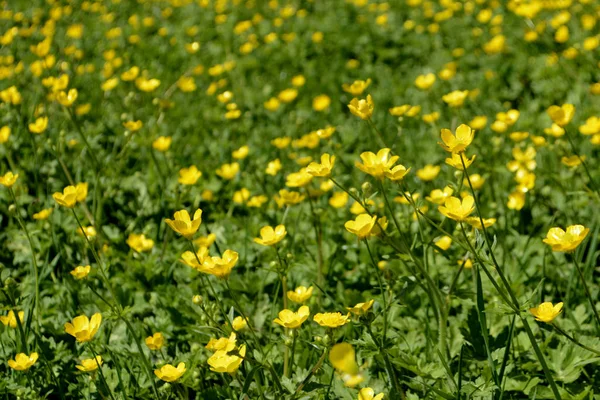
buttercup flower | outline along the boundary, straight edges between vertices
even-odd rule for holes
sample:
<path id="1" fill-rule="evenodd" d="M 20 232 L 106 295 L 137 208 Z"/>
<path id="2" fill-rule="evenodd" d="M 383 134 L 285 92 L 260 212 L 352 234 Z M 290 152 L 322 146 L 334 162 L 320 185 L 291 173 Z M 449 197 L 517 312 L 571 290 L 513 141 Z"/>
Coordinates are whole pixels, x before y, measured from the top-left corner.
<path id="1" fill-rule="evenodd" d="M 40 117 L 36 119 L 33 123 L 28 124 L 29 131 L 35 134 L 39 134 L 43 133 L 46 129 L 48 125 L 48 117 L 43 116 L 45 117 Z"/>
<path id="2" fill-rule="evenodd" d="M 83 315 L 76 317 L 70 322 L 65 323 L 65 331 L 76 338 L 78 342 L 87 342 L 92 340 L 94 336 L 97 332 L 100 326 L 102 319 L 102 315 L 99 313 L 95 313 L 89 320 L 87 316 Z"/>
<path id="3" fill-rule="evenodd" d="M 193 219 L 191 219 L 189 214 L 187 210 L 181 210 L 174 213 L 174 220 L 169 219 L 165 219 L 165 222 L 177 233 L 183 236 L 188 239 L 192 238 L 199 228 L 201 223 L 202 209 L 197 209 L 194 214 Z"/>
<path id="4" fill-rule="evenodd" d="M 188 168 L 183 168 L 179 170 L 179 174 L 178 183 L 185 185 L 194 185 L 202 175 L 202 174 L 194 164 Z"/>
<path id="5" fill-rule="evenodd" d="M 18 326 L 16 318 L 14 313 L 11 309 L 6 316 L 0 316 L 0 321 L 4 326 L 8 326 L 14 329 Z M 20 322 L 23 323 L 24 321 L 24 311 L 19 311 L 18 314 Z"/>
<path id="6" fill-rule="evenodd" d="M 91 269 L 90 265 L 85 265 L 87 266 L 78 266 L 69 273 L 76 279 L 79 280 L 83 279 L 89 275 Z"/>
<path id="7" fill-rule="evenodd" d="M 207 361 L 210 367 L 211 371 L 222 373 L 226 373 L 233 374 L 237 371 L 241 364 L 245 356 L 246 352 L 246 344 L 239 347 L 236 353 L 231 352 L 231 354 L 225 351 L 221 350 L 215 352 Z"/>
<path id="8" fill-rule="evenodd" d="M 302 304 L 309 300 L 312 295 L 313 291 L 313 287 L 311 286 L 307 288 L 303 286 L 299 286 L 292 291 L 287 291 L 287 298 L 295 303 Z"/>
<path id="9" fill-rule="evenodd" d="M 143 234 L 137 234 L 131 233 L 127 239 L 127 243 L 130 248 L 139 253 L 145 252 L 150 250 L 154 247 L 154 242 L 152 239 L 148 238 Z"/>
<path id="10" fill-rule="evenodd" d="M 359 392 L 358 396 L 358 400 L 381 400 L 384 398 L 384 394 L 380 393 L 376 395 L 373 389 L 369 387 L 365 388 L 362 388 Z"/>
<path id="11" fill-rule="evenodd" d="M 38 358 L 38 352 L 34 352 L 29 355 L 22 353 L 17 354 L 14 360 L 8 360 L 9 367 L 17 371 L 24 371 L 28 369 L 35 364 Z"/>
<path id="12" fill-rule="evenodd" d="M 236 333 L 232 332 L 229 337 L 223 337 L 219 339 L 211 338 L 209 342 L 205 347 L 209 350 L 213 351 L 220 351 L 229 352 L 233 350 L 236 346 Z"/>
<path id="13" fill-rule="evenodd" d="M 254 238 L 254 241 L 259 244 L 266 246 L 270 246 L 275 244 L 281 241 L 287 234 L 286 230 L 284 225 L 279 225 L 274 228 L 270 226 L 265 226 L 261 228 L 260 232 L 261 238 Z"/>
<path id="14" fill-rule="evenodd" d="M 546 237 L 543 242 L 551 246 L 553 251 L 562 252 L 573 252 L 581 243 L 585 238 L 589 232 L 589 228 L 587 228 L 582 225 L 571 225 L 566 228 L 566 231 L 558 227 L 554 227 L 549 230 Z"/>
<path id="15" fill-rule="evenodd" d="M 163 334 L 159 332 L 155 332 L 152 336 L 146 337 L 145 342 L 147 346 L 150 350 L 159 350 L 163 347 L 165 340 Z"/>
<path id="16" fill-rule="evenodd" d="M 334 368 L 341 374 L 342 379 L 347 387 L 354 387 L 363 381 L 364 379 L 355 360 L 355 352 L 353 347 L 347 343 L 339 343 L 332 347 L 329 354 L 329 359 Z"/>
<path id="17" fill-rule="evenodd" d="M 279 312 L 278 317 L 272 321 L 286 328 L 293 329 L 299 328 L 302 324 L 307 319 L 310 314 L 309 307 L 305 306 L 301 306 L 296 313 L 287 309 L 285 309 Z"/>
<path id="18" fill-rule="evenodd" d="M 354 96 L 358 96 L 362 94 L 370 84 L 371 83 L 371 79 L 366 79 L 368 80 L 356 80 L 351 84 L 345 84 L 347 83 L 342 84 L 342 88 L 345 92 L 349 93 Z"/>
<path id="19" fill-rule="evenodd" d="M 326 153 L 321 156 L 321 164 L 314 162 L 310 163 L 306 169 L 307 173 L 313 176 L 320 177 L 327 177 L 331 175 L 332 170 L 335 163 L 336 157 L 332 155 Z"/>
<path id="20" fill-rule="evenodd" d="M 170 148 L 172 141 L 172 137 L 161 136 L 157 138 L 157 139 L 153 141 L 152 146 L 154 149 L 160 152 L 165 152 Z"/>
<path id="21" fill-rule="evenodd" d="M 468 89 L 463 91 L 457 90 L 454 91 L 443 96 L 442 95 L 442 100 L 446 103 L 451 107 L 456 108 L 462 106 L 469 93 Z"/>
<path id="22" fill-rule="evenodd" d="M 331 328 L 336 328 L 344 325 L 350 321 L 349 316 L 350 318 L 350 313 L 344 316 L 339 311 L 334 313 L 319 313 L 313 316 L 313 320 L 321 326 Z"/>
<path id="23" fill-rule="evenodd" d="M 369 300 L 368 302 L 362 303 L 358 303 L 353 307 L 347 307 L 347 310 L 356 315 L 360 315 L 367 314 L 371 308 L 374 302 L 374 300 Z"/>
<path id="24" fill-rule="evenodd" d="M 247 326 L 247 322 L 245 318 L 241 316 L 238 316 L 233 319 L 231 324 L 234 331 L 239 331 L 245 329 Z"/>
<path id="25" fill-rule="evenodd" d="M 560 302 L 554 305 L 550 302 L 545 302 L 536 307 L 528 309 L 538 322 L 539 321 L 549 323 L 553 321 L 562 311 L 563 304 L 564 303 Z"/>
<path id="26" fill-rule="evenodd" d="M 476 155 L 475 155 L 470 159 L 465 155 L 463 155 L 464 165 L 463 167 L 463 163 L 460 154 L 454 153 L 452 153 L 451 157 L 445 159 L 445 163 L 455 168 L 460 171 L 464 171 L 464 166 L 468 167 L 472 164 L 476 157 Z"/>
<path id="27" fill-rule="evenodd" d="M 439 207 L 438 209 L 441 213 L 447 217 L 456 221 L 463 221 L 475 210 L 474 203 L 474 198 L 470 195 L 465 197 L 462 201 L 458 198 L 454 197 L 451 197 L 445 200 L 444 205 Z"/>
<path id="28" fill-rule="evenodd" d="M 95 358 L 87 359 L 82 359 L 80 364 L 76 365 L 77 369 L 83 372 L 92 372 L 98 369 L 99 366 L 102 366 L 103 362 L 102 357 L 98 354 Z"/>
<path id="29" fill-rule="evenodd" d="M 200 267 L 200 271 L 210 274 L 222 279 L 226 279 L 230 275 L 231 271 L 236 264 L 238 260 L 239 256 L 237 252 L 230 250 L 226 250 L 221 257 L 207 257 L 203 264 Z"/>
<path id="30" fill-rule="evenodd" d="M 367 238 L 371 233 L 372 230 L 375 225 L 377 220 L 377 216 L 371 216 L 368 214 L 364 213 L 357 216 L 355 220 L 347 221 L 344 226 L 351 233 L 357 235 L 359 239 Z"/>
<path id="31" fill-rule="evenodd" d="M 13 174 L 13 173 L 9 171 L 4 176 L 0 176 L 0 184 L 8 188 L 11 188 L 16 182 L 19 176 L 19 174 Z"/>
<path id="32" fill-rule="evenodd" d="M 181 362 L 175 368 L 172 364 L 167 364 L 158 369 L 154 370 L 155 375 L 160 379 L 166 382 L 175 382 L 186 372 L 185 363 Z"/>
<path id="33" fill-rule="evenodd" d="M 353 98 L 348 106 L 348 107 L 352 114 L 364 120 L 370 119 L 373 113 L 374 108 L 374 104 L 371 95 L 367 95 L 366 99 Z"/>
<path id="34" fill-rule="evenodd" d="M 420 89 L 422 90 L 426 90 L 432 87 L 436 80 L 436 76 L 432 73 L 427 73 L 429 74 L 419 75 L 415 80 L 415 86 Z"/>
<path id="35" fill-rule="evenodd" d="M 33 219 L 38 220 L 44 220 L 48 219 L 51 214 L 53 210 L 53 208 L 49 208 L 41 210 L 37 213 L 33 214 Z"/>
<path id="36" fill-rule="evenodd" d="M 226 180 L 233 180 L 239 171 L 239 164 L 236 162 L 233 163 L 229 164 L 224 164 L 215 171 L 218 176 Z"/>
<path id="37" fill-rule="evenodd" d="M 68 208 L 72 208 L 76 205 L 77 201 L 78 193 L 76 186 L 68 186 L 64 188 L 63 192 L 55 192 L 53 195 L 53 199 L 60 205 Z"/>
<path id="38" fill-rule="evenodd" d="M 398 156 L 390 156 L 390 149 L 388 148 L 378 150 L 377 154 L 370 152 L 363 152 L 360 156 L 362 163 L 358 162 L 355 162 L 355 166 L 364 172 L 378 179 L 383 179 L 387 175 L 393 175 L 392 170 L 393 166 L 399 158 Z M 405 176 L 407 170 L 403 167 L 395 173 L 403 172 Z"/>
<path id="39" fill-rule="evenodd" d="M 422 180 L 423 181 L 431 181 L 437 177 L 441 169 L 441 167 L 439 166 L 435 166 L 430 164 L 426 164 L 422 169 L 417 170 L 416 174 L 418 178 Z"/>
<path id="40" fill-rule="evenodd" d="M 572 119 L 575 112 L 575 107 L 571 104 L 563 104 L 562 106 L 558 106 L 554 105 L 549 107 L 547 110 L 548 115 L 550 116 L 553 122 L 561 127 L 566 126 Z"/>
<path id="41" fill-rule="evenodd" d="M 295 188 L 296 187 L 303 187 L 310 183 L 313 178 L 313 175 L 309 174 L 306 168 L 302 168 L 299 172 L 290 173 L 286 178 L 286 186 Z"/>
<path id="42" fill-rule="evenodd" d="M 449 129 L 441 129 L 441 138 L 443 143 L 438 142 L 445 150 L 451 153 L 463 153 L 473 140 L 474 136 L 474 132 L 469 126 L 465 124 L 461 124 L 456 130 L 454 136 Z"/>

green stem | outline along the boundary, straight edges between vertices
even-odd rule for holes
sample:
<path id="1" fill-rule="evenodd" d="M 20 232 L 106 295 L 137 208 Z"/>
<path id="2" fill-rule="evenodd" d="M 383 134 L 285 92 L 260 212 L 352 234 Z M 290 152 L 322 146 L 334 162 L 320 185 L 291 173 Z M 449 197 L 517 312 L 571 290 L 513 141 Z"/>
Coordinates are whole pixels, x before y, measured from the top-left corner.
<path id="1" fill-rule="evenodd" d="M 600 356 L 600 350 L 597 350 L 589 347 L 581 343 L 563 330 L 554 323 L 551 323 L 551 325 L 554 329 L 556 331 L 565 337 L 576 345 L 586 350 L 596 354 Z"/>
<path id="2" fill-rule="evenodd" d="M 594 314 L 597 326 L 597 331 L 600 335 L 600 317 L 594 303 L 590 290 L 588 286 L 584 275 L 582 271 L 575 255 L 572 255 L 572 259 L 580 278 L 590 305 Z"/>
<path id="3" fill-rule="evenodd" d="M 115 400 L 113 393 L 104 376 L 101 365 L 97 358 L 97 354 L 94 350 L 92 345 L 88 342 L 87 344 L 89 349 L 92 354 L 97 365 L 97 369 L 99 372 L 100 378 L 107 390 L 111 399 Z"/>

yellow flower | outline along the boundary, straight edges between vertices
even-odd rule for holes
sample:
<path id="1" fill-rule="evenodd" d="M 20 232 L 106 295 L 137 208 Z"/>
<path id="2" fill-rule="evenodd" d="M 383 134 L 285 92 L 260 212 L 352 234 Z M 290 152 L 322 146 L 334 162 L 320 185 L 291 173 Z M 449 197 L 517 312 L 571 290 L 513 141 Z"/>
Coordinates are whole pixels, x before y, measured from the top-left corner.
<path id="1" fill-rule="evenodd" d="M 230 250 L 226 250 L 221 257 L 207 257 L 206 259 L 200 267 L 201 271 L 215 276 L 221 279 L 227 279 L 231 272 L 231 271 L 238 261 L 239 255 L 237 252 Z"/>
<path id="2" fill-rule="evenodd" d="M 196 246 L 209 248 L 216 240 L 216 234 L 212 233 L 208 234 L 210 235 L 205 236 L 201 236 L 194 240 L 193 242 Z"/>
<path id="3" fill-rule="evenodd" d="M 19 174 L 13 174 L 13 173 L 9 171 L 4 176 L 0 176 L 0 184 L 8 188 L 11 188 L 16 182 L 19 176 Z"/>
<path id="4" fill-rule="evenodd" d="M 465 124 L 461 124 L 456 130 L 454 136 L 449 129 L 441 129 L 441 138 L 443 143 L 437 142 L 447 151 L 453 153 L 463 153 L 473 140 L 474 136 L 474 132 L 469 126 Z"/>
<path id="5" fill-rule="evenodd" d="M 445 163 L 455 168 L 460 171 L 463 171 L 464 169 L 460 154 L 454 153 L 452 153 L 451 158 L 447 158 L 445 159 Z M 465 154 L 463 157 L 464 163 L 467 168 L 472 164 L 476 157 L 476 155 L 474 155 L 470 160 Z"/>
<path id="6" fill-rule="evenodd" d="M 339 312 L 333 313 L 319 313 L 314 316 L 313 319 L 316 322 L 321 326 L 331 328 L 336 328 L 344 325 L 350 321 L 349 316 L 350 318 L 350 313 L 344 316 Z"/>
<path id="7" fill-rule="evenodd" d="M 348 201 L 349 197 L 348 193 L 344 192 L 335 192 L 331 197 L 328 202 L 332 207 L 336 208 L 340 208 L 345 207 Z"/>
<path id="8" fill-rule="evenodd" d="M 91 268 L 89 264 L 85 266 L 78 266 L 69 273 L 78 280 L 85 279 L 83 278 L 87 277 L 90 272 Z"/>
<path id="9" fill-rule="evenodd" d="M 453 190 L 451 187 L 447 186 L 442 190 L 438 189 L 433 189 L 429 196 L 426 197 L 426 200 L 439 205 L 444 204 L 445 200 L 453 194 Z"/>
<path id="10" fill-rule="evenodd" d="M 83 372 L 92 372 L 98 369 L 99 366 L 102 366 L 103 362 L 102 357 L 99 355 L 94 358 L 88 359 L 82 359 L 80 364 L 76 365 L 77 369 Z"/>
<path id="11" fill-rule="evenodd" d="M 51 214 L 53 210 L 52 208 L 46 208 L 48 209 L 44 209 L 37 213 L 33 214 L 33 218 L 36 220 L 46 220 Z"/>
<path id="12" fill-rule="evenodd" d="M 148 238 L 143 234 L 139 234 L 131 233 L 128 238 L 127 241 L 128 246 L 138 253 L 140 253 L 151 250 L 154 246 L 154 242 L 152 239 Z"/>
<path id="13" fill-rule="evenodd" d="M 33 123 L 28 124 L 29 131 L 36 134 L 40 134 L 44 132 L 46 130 L 48 123 L 48 117 L 43 116 L 45 117 L 40 117 L 36 119 Z"/>
<path id="14" fill-rule="evenodd" d="M 538 322 L 539 321 L 549 323 L 553 321 L 562 311 L 563 304 L 564 303 L 560 302 L 554 305 L 550 302 L 543 302 L 538 307 L 532 308 L 529 310 Z"/>
<path id="15" fill-rule="evenodd" d="M 149 92 L 153 91 L 160 86 L 161 82 L 160 80 L 156 79 L 147 79 L 143 77 L 141 77 L 136 79 L 135 83 L 137 88 L 145 92 Z"/>
<path id="16" fill-rule="evenodd" d="M 321 155 L 321 164 L 314 162 L 310 163 L 306 169 L 307 173 L 313 176 L 320 177 L 326 177 L 330 176 L 335 163 L 336 157 L 333 155 L 325 154 Z"/>
<path id="17" fill-rule="evenodd" d="M 6 143 L 8 140 L 10 136 L 11 132 L 11 130 L 9 126 L 2 126 L 0 129 L 0 144 Z"/>
<path id="18" fill-rule="evenodd" d="M 159 332 L 155 332 L 152 336 L 146 337 L 145 342 L 147 346 L 150 350 L 159 350 L 163 347 L 165 340 L 163 334 Z"/>
<path id="19" fill-rule="evenodd" d="M 282 165 L 280 160 L 278 158 L 276 159 L 268 162 L 265 172 L 269 175 L 274 176 L 282 169 Z"/>
<path id="20" fill-rule="evenodd" d="M 78 183 L 75 185 L 76 193 L 76 201 L 78 202 L 84 202 L 88 194 L 88 187 L 89 187 L 88 183 L 83 182 L 85 183 Z"/>
<path id="21" fill-rule="evenodd" d="M 545 128 L 544 131 L 545 134 L 555 137 L 560 137 L 564 135 L 565 131 L 562 127 L 555 123 L 553 123 L 550 128 Z"/>
<path id="22" fill-rule="evenodd" d="M 226 373 L 233 374 L 237 371 L 241 364 L 244 359 L 246 352 L 246 345 L 241 345 L 235 354 L 233 353 L 229 354 L 228 352 L 221 350 L 215 352 L 207 361 L 210 367 L 211 371 L 222 373 Z"/>
<path id="23" fill-rule="evenodd" d="M 127 121 L 123 123 L 123 125 L 128 131 L 135 132 L 141 129 L 143 125 L 142 121 L 138 120 L 136 121 Z"/>
<path id="24" fill-rule="evenodd" d="M 354 96 L 358 96 L 362 94 L 370 84 L 371 83 L 371 79 L 366 79 L 368 80 L 356 80 L 351 84 L 345 84 L 347 83 L 342 84 L 342 88 L 345 92 L 349 93 Z"/>
<path id="25" fill-rule="evenodd" d="M 289 205 L 293 205 L 297 204 L 301 202 L 305 199 L 305 196 L 300 194 L 299 192 L 291 191 L 285 190 L 287 189 L 283 189 L 278 192 L 278 196 L 275 198 L 277 202 L 280 206 Z"/>
<path id="26" fill-rule="evenodd" d="M 282 91 L 278 94 L 278 100 L 282 102 L 283 103 L 289 103 L 296 99 L 298 93 L 297 89 L 289 88 Z"/>
<path id="27" fill-rule="evenodd" d="M 312 106 L 315 111 L 319 112 L 325 110 L 330 106 L 331 102 L 331 101 L 330 97 L 324 94 L 317 96 L 313 99 L 313 101 Z"/>
<path id="28" fill-rule="evenodd" d="M 313 178 L 313 175 L 309 174 L 306 168 L 302 168 L 297 172 L 291 173 L 287 175 L 286 180 L 286 186 L 291 187 L 303 187 L 310 183 Z"/>
<path id="29" fill-rule="evenodd" d="M 286 328 L 293 329 L 299 328 L 308 317 L 310 314 L 309 307 L 305 306 L 301 306 L 296 313 L 287 309 L 285 309 L 279 312 L 278 317 L 272 321 Z"/>
<path id="30" fill-rule="evenodd" d="M 187 210 L 181 210 L 174 213 L 174 220 L 169 219 L 165 219 L 165 222 L 177 233 L 183 236 L 188 239 L 192 238 L 199 228 L 201 223 L 202 209 L 197 209 L 194 214 L 193 219 L 191 219 L 189 214 Z"/>
<path id="31" fill-rule="evenodd" d="M 464 220 L 468 223 L 468 224 L 477 229 L 482 230 L 482 226 L 481 221 L 479 217 L 469 217 Z M 489 228 L 495 224 L 496 220 L 495 218 L 482 218 L 485 228 Z"/>
<path id="32" fill-rule="evenodd" d="M 446 103 L 451 107 L 456 108 L 462 106 L 469 93 L 468 89 L 463 91 L 457 90 L 454 91 L 443 96 L 442 95 L 442 100 Z"/>
<path id="33" fill-rule="evenodd" d="M 76 205 L 78 196 L 78 192 L 76 186 L 68 186 L 64 188 L 63 192 L 55 192 L 53 195 L 54 200 L 60 205 L 68 208 L 72 208 Z"/>
<path id="34" fill-rule="evenodd" d="M 247 323 L 246 319 L 241 316 L 238 316 L 234 318 L 231 325 L 232 325 L 232 327 L 235 331 L 239 331 L 247 327 Z"/>
<path id="35" fill-rule="evenodd" d="M 558 227 L 554 227 L 549 230 L 546 237 L 543 242 L 551 246 L 553 251 L 564 252 L 573 252 L 581 243 L 585 238 L 589 232 L 589 228 L 587 228 L 582 225 L 571 225 L 566 228 L 566 231 Z"/>
<path id="36" fill-rule="evenodd" d="M 254 238 L 255 242 L 264 246 L 270 246 L 275 244 L 281 241 L 287 234 L 286 230 L 284 225 L 279 225 L 274 228 L 270 226 L 265 226 L 261 228 L 260 232 L 261 238 Z"/>
<path id="37" fill-rule="evenodd" d="M 368 237 L 376 224 L 377 218 L 376 216 L 371 216 L 366 213 L 364 213 L 357 216 L 355 220 L 351 220 L 346 222 L 344 226 L 351 233 L 357 235 L 359 239 L 362 239 Z"/>
<path id="38" fill-rule="evenodd" d="M 160 136 L 155 140 L 153 141 L 152 146 L 154 149 L 160 152 L 166 152 L 170 147 L 172 142 L 172 138 L 167 136 Z"/>
<path id="39" fill-rule="evenodd" d="M 305 286 L 300 286 L 291 291 L 287 291 L 287 298 L 293 302 L 298 304 L 302 304 L 309 300 L 312 295 L 313 291 L 313 287 L 306 288 Z"/>
<path id="40" fill-rule="evenodd" d="M 88 238 L 88 240 L 93 238 L 95 237 L 97 233 L 95 228 L 92 226 L 83 227 L 83 229 L 79 228 L 78 228 L 76 232 L 80 235 Z"/>
<path id="41" fill-rule="evenodd" d="M 181 362 L 175 368 L 172 364 L 167 364 L 158 369 L 154 370 L 155 375 L 160 379 L 166 382 L 175 382 L 186 372 L 185 363 Z"/>
<path id="42" fill-rule="evenodd" d="M 435 246 L 443 250 L 448 250 L 450 247 L 452 243 L 452 238 L 448 236 L 444 236 L 434 242 Z"/>
<path id="43" fill-rule="evenodd" d="M 273 97 L 271 97 L 271 98 L 263 103 L 264 107 L 269 111 L 276 111 L 280 106 L 280 102 L 277 98 Z"/>
<path id="44" fill-rule="evenodd" d="M 487 117 L 485 116 L 475 116 L 468 124 L 472 129 L 476 130 L 480 130 L 484 128 L 487 124 Z"/>
<path id="45" fill-rule="evenodd" d="M 228 164 L 224 164 L 216 170 L 216 174 L 220 177 L 227 180 L 231 180 L 235 178 L 235 177 L 239 171 L 240 168 L 238 162 Z"/>
<path id="46" fill-rule="evenodd" d="M 22 353 L 17 354 L 14 360 L 8 360 L 9 367 L 17 371 L 24 371 L 28 369 L 35 364 L 38 358 L 38 352 L 34 352 L 29 355 Z"/>
<path id="47" fill-rule="evenodd" d="M 139 67 L 135 66 L 132 67 L 126 71 L 121 74 L 121 79 L 124 81 L 131 81 L 135 80 L 138 76 L 140 71 Z"/>
<path id="48" fill-rule="evenodd" d="M 479 174 L 474 174 L 470 176 L 471 184 L 473 187 L 473 189 L 477 190 L 481 188 L 485 182 L 485 178 L 483 177 Z M 467 186 L 468 188 L 469 182 L 466 178 L 463 181 L 463 185 Z"/>
<path id="49" fill-rule="evenodd" d="M 517 190 L 509 194 L 508 199 L 507 206 L 509 209 L 520 210 L 522 209 L 525 203 L 525 194 L 522 190 Z"/>
<path id="50" fill-rule="evenodd" d="M 77 89 L 73 88 L 68 91 L 69 92 L 61 91 L 57 94 L 56 99 L 60 104 L 66 107 L 68 107 L 72 105 L 76 100 L 78 96 L 78 92 Z"/>
<path id="51" fill-rule="evenodd" d="M 287 148 L 291 142 L 291 137 L 290 137 L 284 136 L 286 137 L 281 137 L 273 139 L 271 142 L 275 147 L 281 150 Z"/>
<path id="52" fill-rule="evenodd" d="M 561 163 L 569 167 L 575 167 L 581 165 L 584 160 L 585 162 L 585 156 L 571 155 L 573 156 L 565 156 L 561 158 Z"/>
<path id="53" fill-rule="evenodd" d="M 436 80 L 436 76 L 432 73 L 427 73 L 429 74 L 420 75 L 416 77 L 415 82 L 414 81 L 416 87 L 422 90 L 426 90 L 432 87 Z"/>
<path id="54" fill-rule="evenodd" d="M 302 75 L 297 75 L 292 78 L 291 82 L 293 86 L 300 87 L 304 85 L 306 81 L 305 77 Z"/>
<path id="55" fill-rule="evenodd" d="M 436 178 L 439 173 L 442 167 L 429 164 L 418 170 L 417 170 L 416 174 L 418 178 L 422 180 L 423 181 L 430 181 Z"/>
<path id="56" fill-rule="evenodd" d="M 236 333 L 232 332 L 228 338 L 226 337 L 218 338 L 220 339 L 211 338 L 209 343 L 204 347 L 214 352 L 217 351 L 222 351 L 229 352 L 236 348 Z"/>
<path id="57" fill-rule="evenodd" d="M 599 133 L 600 133 L 600 118 L 598 117 L 593 116 L 593 117 L 588 118 L 585 123 L 579 127 L 579 132 L 584 135 L 595 135 Z M 0 138 L 0 142 L 1 144 L 1 140 Z"/>
<path id="58" fill-rule="evenodd" d="M 370 119 L 373 113 L 374 108 L 374 104 L 371 95 L 367 95 L 366 99 L 353 98 L 348 106 L 352 114 L 364 120 Z"/>
<path id="59" fill-rule="evenodd" d="M 359 368 L 355 360 L 355 353 L 354 349 L 351 344 L 345 343 L 340 343 L 334 345 L 331 349 L 329 355 L 329 359 L 334 368 L 340 371 L 348 374 L 355 375 L 359 373 Z"/>
<path id="60" fill-rule="evenodd" d="M 554 123 L 561 127 L 566 126 L 572 119 L 575 112 L 575 107 L 571 104 L 563 104 L 562 106 L 558 106 L 554 105 L 549 107 L 547 110 L 548 115 L 549 115 Z"/>
<path id="61" fill-rule="evenodd" d="M 178 182 L 183 185 L 194 185 L 202 175 L 202 174 L 195 165 L 193 165 L 187 168 L 183 168 L 179 170 L 179 175 Z"/>
<path id="62" fill-rule="evenodd" d="M 76 317 L 70 322 L 65 323 L 64 327 L 66 332 L 76 338 L 78 342 L 87 342 L 92 340 L 94 336 L 97 332 L 100 326 L 102 319 L 102 315 L 99 313 L 95 313 L 89 320 L 87 316 L 83 315 Z"/>
<path id="63" fill-rule="evenodd" d="M 383 400 L 385 394 L 381 393 L 380 393 L 376 395 L 373 389 L 369 387 L 365 388 L 362 388 L 359 392 L 358 396 L 358 400 Z"/>
<path id="64" fill-rule="evenodd" d="M 387 175 L 393 176 L 392 169 L 393 166 L 399 158 L 398 156 L 389 156 L 391 150 L 388 148 L 384 148 L 379 150 L 377 154 L 370 152 L 363 152 L 360 156 L 362 163 L 358 162 L 355 162 L 355 166 L 364 172 L 378 179 L 383 179 Z M 404 171 L 408 172 L 405 168 Z"/>
<path id="65" fill-rule="evenodd" d="M 438 209 L 441 213 L 447 217 L 456 221 L 464 221 L 474 210 L 474 198 L 470 195 L 465 197 L 462 201 L 456 197 L 450 197 L 444 201 L 444 206 L 440 206 Z"/>
<path id="66" fill-rule="evenodd" d="M 250 197 L 250 193 L 248 189 L 244 188 L 243 188 L 235 192 L 234 193 L 233 198 L 233 202 L 236 204 L 242 204 L 247 201 Z"/>
<path id="67" fill-rule="evenodd" d="M 181 256 L 180 261 L 186 265 L 201 272 L 201 267 L 205 260 L 209 257 L 209 253 L 207 247 L 200 247 L 196 254 L 195 254 L 190 251 L 185 251 Z"/>
<path id="68" fill-rule="evenodd" d="M 357 304 L 353 307 L 347 307 L 347 310 L 356 315 L 360 315 L 367 314 L 371 308 L 374 302 L 374 300 L 369 300 L 368 302 L 364 303 L 359 303 Z"/>
<path id="69" fill-rule="evenodd" d="M 249 153 L 249 146 L 245 145 L 232 152 L 232 157 L 235 159 L 243 159 L 247 157 Z"/>
<path id="70" fill-rule="evenodd" d="M 11 309 L 6 316 L 0 316 L 0 322 L 5 326 L 9 326 L 14 329 L 15 328 L 17 328 L 17 321 L 14 313 Z M 23 323 L 24 319 L 24 311 L 19 311 L 18 314 L 20 322 Z"/>

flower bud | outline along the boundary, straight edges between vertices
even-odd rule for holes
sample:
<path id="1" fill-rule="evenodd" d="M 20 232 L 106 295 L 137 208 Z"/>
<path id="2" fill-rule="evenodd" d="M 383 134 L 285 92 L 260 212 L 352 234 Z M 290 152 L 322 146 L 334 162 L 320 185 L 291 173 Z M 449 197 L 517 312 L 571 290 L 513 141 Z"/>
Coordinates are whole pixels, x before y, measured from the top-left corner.
<path id="1" fill-rule="evenodd" d="M 369 197 L 372 195 L 372 188 L 373 190 L 371 183 L 367 181 L 368 182 L 364 182 L 361 187 L 363 194 L 363 196 L 368 198 Z"/>
<path id="2" fill-rule="evenodd" d="M 202 296 L 200 295 L 194 295 L 192 298 L 192 302 L 197 305 L 198 305 L 202 304 L 203 300 Z"/>
<path id="3" fill-rule="evenodd" d="M 11 214 L 15 214 L 17 210 L 16 205 L 14 204 L 10 204 L 9 208 L 8 209 L 9 213 Z"/>

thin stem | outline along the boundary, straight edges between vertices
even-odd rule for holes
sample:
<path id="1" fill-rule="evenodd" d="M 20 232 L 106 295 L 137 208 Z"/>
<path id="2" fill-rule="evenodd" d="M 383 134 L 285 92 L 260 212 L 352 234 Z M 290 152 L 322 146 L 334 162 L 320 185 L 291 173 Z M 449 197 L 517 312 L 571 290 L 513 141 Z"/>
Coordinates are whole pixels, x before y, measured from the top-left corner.
<path id="1" fill-rule="evenodd" d="M 597 350 L 589 347 L 581 343 L 574 338 L 559 327 L 554 323 L 549 324 L 554 328 L 555 332 L 556 331 L 565 337 L 576 345 L 586 350 L 594 353 L 598 355 L 600 355 L 600 350 Z"/>
<path id="2" fill-rule="evenodd" d="M 586 280 L 575 255 L 572 255 L 572 259 L 580 278 L 590 305 L 594 314 L 597 325 L 597 331 L 600 335 L 600 317 L 596 308 L 589 288 L 587 284 Z"/>
<path id="3" fill-rule="evenodd" d="M 92 345 L 88 342 L 87 344 L 89 349 L 92 354 L 97 365 L 97 369 L 99 372 L 100 378 L 107 390 L 111 399 L 115 400 L 113 393 L 104 376 L 101 365 L 97 358 L 97 354 L 94 350 Z"/>

